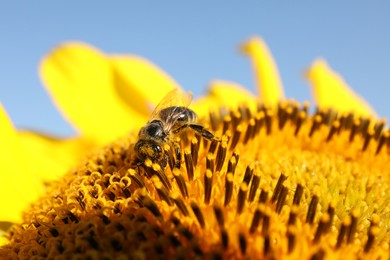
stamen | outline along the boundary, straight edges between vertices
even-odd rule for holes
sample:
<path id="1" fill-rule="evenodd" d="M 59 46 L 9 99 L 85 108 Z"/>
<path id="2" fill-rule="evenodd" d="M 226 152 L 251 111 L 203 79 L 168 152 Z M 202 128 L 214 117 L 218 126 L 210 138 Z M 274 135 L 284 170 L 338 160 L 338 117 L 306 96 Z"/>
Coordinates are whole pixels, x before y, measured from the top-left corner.
<path id="1" fill-rule="evenodd" d="M 333 199 L 329 204 L 327 212 L 328 216 L 329 214 L 329 218 L 328 227 L 327 225 L 326 230 L 329 230 L 331 226 L 335 213 L 335 207 L 336 203 Z"/>
<path id="2" fill-rule="evenodd" d="M 244 173 L 243 183 L 247 183 L 245 184 L 249 185 L 249 181 L 250 182 L 253 175 L 254 168 L 254 164 L 253 163 L 251 164 L 246 167 L 245 175 Z"/>
<path id="3" fill-rule="evenodd" d="M 245 235 L 243 233 L 239 233 L 239 240 L 240 250 L 243 255 L 245 255 L 247 247 L 247 241 Z"/>
<path id="4" fill-rule="evenodd" d="M 168 190 L 171 190 L 172 188 L 171 184 L 169 180 L 159 164 L 155 163 L 153 163 L 152 166 L 152 168 L 154 175 L 158 175 L 157 176 L 163 184 Z"/>
<path id="5" fill-rule="evenodd" d="M 240 187 L 237 198 L 237 213 L 238 215 L 241 214 L 243 209 L 245 205 L 246 195 L 247 197 L 248 185 L 246 183 L 242 183 L 240 186 Z"/>
<path id="6" fill-rule="evenodd" d="M 306 113 L 307 114 L 308 114 L 310 105 L 310 102 L 306 101 L 304 101 L 302 107 L 301 106 L 301 111 Z"/>
<path id="7" fill-rule="evenodd" d="M 369 228 L 368 234 L 368 238 L 364 248 L 364 252 L 367 253 L 371 250 L 374 244 L 375 238 L 379 232 L 380 231 L 379 227 L 375 226 L 373 226 Z"/>
<path id="8" fill-rule="evenodd" d="M 294 122 L 295 122 L 298 116 L 298 114 L 300 110 L 300 104 L 299 102 L 295 102 L 292 104 L 293 105 L 289 107 L 287 111 L 289 115 L 289 119 Z"/>
<path id="9" fill-rule="evenodd" d="M 279 103 L 278 111 L 277 112 L 279 124 L 278 122 L 278 125 L 280 131 L 284 126 L 287 120 L 287 115 L 286 110 L 287 106 L 287 102 L 281 102 L 283 103 Z"/>
<path id="10" fill-rule="evenodd" d="M 223 123 L 223 128 L 222 133 L 225 134 L 227 130 L 228 130 L 230 125 L 232 121 L 232 119 L 230 115 L 226 115 L 224 118 Z"/>
<path id="11" fill-rule="evenodd" d="M 235 129 L 230 146 L 230 150 L 234 150 L 236 147 L 240 138 L 240 137 L 242 130 L 242 125 L 238 125 Z"/>
<path id="12" fill-rule="evenodd" d="M 333 122 L 327 137 L 326 142 L 329 142 L 332 138 L 335 133 L 337 133 L 340 128 L 340 122 L 336 120 L 336 121 Z"/>
<path id="13" fill-rule="evenodd" d="M 232 129 L 236 129 L 237 125 L 238 126 L 242 119 L 241 115 L 239 111 L 233 111 L 231 112 L 232 124 Z"/>
<path id="14" fill-rule="evenodd" d="M 188 198 L 188 192 L 187 188 L 186 183 L 182 175 L 180 170 L 178 168 L 174 168 L 173 173 L 175 179 L 183 197 L 186 199 Z"/>
<path id="15" fill-rule="evenodd" d="M 180 211 L 184 216 L 189 216 L 189 212 L 184 202 L 179 196 L 177 193 L 176 193 L 171 196 L 171 197 Z"/>
<path id="16" fill-rule="evenodd" d="M 310 130 L 309 137 L 313 137 L 312 136 L 317 129 L 318 131 L 318 129 L 322 122 L 322 116 L 318 115 L 315 115 L 313 121 L 312 126 Z"/>
<path id="17" fill-rule="evenodd" d="M 173 170 L 175 166 L 175 159 L 173 154 L 172 147 L 170 145 L 166 144 L 165 144 L 163 148 L 166 155 L 167 153 L 168 157 L 168 163 L 171 170 Z"/>
<path id="18" fill-rule="evenodd" d="M 145 187 L 145 183 L 144 182 L 141 178 L 136 172 L 136 171 L 132 169 L 128 169 L 128 173 L 130 176 L 131 180 L 135 182 L 138 187 L 141 188 Z"/>
<path id="19" fill-rule="evenodd" d="M 291 253 L 295 247 L 296 243 L 296 230 L 293 226 L 289 226 L 288 229 L 287 233 L 288 247 L 288 253 Z"/>
<path id="20" fill-rule="evenodd" d="M 371 224 L 368 231 L 368 238 L 364 248 L 364 252 L 367 253 L 371 250 L 375 240 L 375 238 L 379 232 L 380 231 L 378 225 L 378 224 L 380 220 L 379 216 L 377 214 L 373 214 L 371 217 Z"/>
<path id="21" fill-rule="evenodd" d="M 367 148 L 370 142 L 370 141 L 374 135 L 374 130 L 370 129 L 371 130 L 368 130 L 365 136 L 364 142 L 363 146 L 362 151 L 366 151 Z"/>
<path id="22" fill-rule="evenodd" d="M 219 146 L 216 158 L 216 172 L 220 172 L 222 168 L 226 155 L 227 148 L 227 144 L 226 141 L 222 141 L 220 145 Z"/>
<path id="23" fill-rule="evenodd" d="M 248 125 L 245 135 L 243 143 L 246 145 L 249 140 L 250 140 L 253 135 L 254 130 L 255 126 L 255 121 L 252 117 L 252 119 L 250 119 Z"/>
<path id="24" fill-rule="evenodd" d="M 302 184 L 298 183 L 297 186 L 294 196 L 293 201 L 293 205 L 299 205 L 301 199 L 303 194 L 303 188 Z"/>
<path id="25" fill-rule="evenodd" d="M 327 125 L 328 126 L 330 126 L 337 117 L 337 112 L 335 111 L 331 108 L 329 108 L 323 116 L 323 123 Z"/>
<path id="26" fill-rule="evenodd" d="M 277 200 L 282 189 L 283 182 L 287 179 L 287 176 L 282 173 L 281 174 L 275 187 L 273 195 L 271 199 L 272 204 L 273 203 L 277 201 L 275 200 Z"/>
<path id="27" fill-rule="evenodd" d="M 162 181 L 157 181 L 153 183 L 155 184 L 154 185 L 161 200 L 162 200 L 166 201 L 169 206 L 172 206 L 173 204 L 173 203 L 169 196 L 169 193 L 165 188 L 161 182 Z"/>
<path id="28" fill-rule="evenodd" d="M 224 229 L 225 228 L 221 229 L 221 234 L 222 246 L 225 251 L 228 248 L 229 240 L 228 234 L 226 230 Z"/>
<path id="29" fill-rule="evenodd" d="M 353 242 L 354 236 L 356 232 L 357 226 L 357 221 L 360 214 L 358 210 L 357 211 L 356 209 L 351 212 L 351 223 L 350 227 L 348 231 L 347 243 L 349 244 L 349 243 Z"/>
<path id="30" fill-rule="evenodd" d="M 159 208 L 153 200 L 147 196 L 144 196 L 142 199 L 141 197 L 142 203 L 156 218 L 162 218 L 162 215 L 159 209 Z"/>
<path id="31" fill-rule="evenodd" d="M 313 196 L 309 205 L 308 213 L 307 214 L 306 218 L 306 222 L 310 224 L 313 224 L 315 215 L 316 214 L 316 210 L 319 200 L 319 198 L 317 194 L 313 194 Z"/>
<path id="32" fill-rule="evenodd" d="M 225 195 L 224 206 L 226 207 L 230 202 L 232 197 L 233 191 L 233 174 L 229 172 L 226 174 L 225 181 Z"/>
<path id="33" fill-rule="evenodd" d="M 222 210 L 218 205 L 213 205 L 213 210 L 218 224 L 221 229 L 225 228 L 224 227 L 224 218 Z"/>
<path id="34" fill-rule="evenodd" d="M 79 196 L 76 197 L 76 199 L 78 202 L 82 210 L 85 210 L 86 205 L 84 201 L 83 200 L 84 196 L 82 192 L 80 190 L 79 192 Z"/>
<path id="35" fill-rule="evenodd" d="M 80 220 L 79 219 L 75 214 L 70 211 L 69 210 L 68 215 L 69 219 L 73 222 L 75 223 L 79 223 Z"/>
<path id="36" fill-rule="evenodd" d="M 349 137 L 349 141 L 352 142 L 353 142 L 355 136 L 358 131 L 359 127 L 360 129 L 361 124 L 361 120 L 360 119 L 356 119 L 354 120 L 353 121 L 353 122 L 350 133 Z"/>
<path id="37" fill-rule="evenodd" d="M 193 138 L 191 142 L 191 153 L 193 165 L 195 168 L 197 165 L 198 159 L 199 143 L 197 138 Z"/>
<path id="38" fill-rule="evenodd" d="M 311 256 L 310 260 L 323 260 L 325 256 L 325 251 L 323 249 L 319 249 L 316 253 Z"/>
<path id="39" fill-rule="evenodd" d="M 179 211 L 173 211 L 170 217 L 169 221 L 171 221 L 175 226 L 176 227 L 180 226 L 181 225 L 182 225 L 180 220 L 180 216 L 178 212 Z M 157 234 L 160 234 L 160 232 L 161 231 L 161 234 L 163 234 L 163 231 L 161 230 L 159 231 L 158 230 Z"/>
<path id="40" fill-rule="evenodd" d="M 303 111 L 300 111 L 298 114 L 298 116 L 295 124 L 296 126 L 295 130 L 294 135 L 297 136 L 301 128 L 301 127 L 307 116 L 307 112 Z"/>
<path id="41" fill-rule="evenodd" d="M 378 155 L 380 152 L 382 148 L 386 141 L 387 139 L 388 141 L 389 136 L 389 132 L 387 131 L 383 133 L 382 133 L 379 138 L 377 147 L 376 151 L 376 155 Z"/>
<path id="42" fill-rule="evenodd" d="M 254 132 L 253 130 L 254 135 L 258 134 L 263 126 L 264 124 L 265 118 L 264 120 L 265 115 L 264 112 L 260 112 L 256 114 L 255 119 L 255 123 Z"/>
<path id="43" fill-rule="evenodd" d="M 383 119 L 381 120 L 375 124 L 374 129 L 375 132 L 374 137 L 377 141 L 381 135 L 386 123 L 386 120 Z"/>
<path id="44" fill-rule="evenodd" d="M 269 235 L 267 234 L 264 238 L 264 244 L 263 249 L 264 247 L 263 255 L 266 256 L 270 253 L 271 249 L 271 239 Z"/>
<path id="45" fill-rule="evenodd" d="M 209 114 L 211 127 L 213 131 L 216 131 L 218 129 L 219 123 L 219 116 L 217 116 L 216 112 L 212 110 L 210 110 Z"/>
<path id="46" fill-rule="evenodd" d="M 262 235 L 264 236 L 268 235 L 269 226 L 270 220 L 270 216 L 268 215 L 269 214 L 264 212 L 263 215 L 263 220 L 262 231 Z"/>
<path id="47" fill-rule="evenodd" d="M 177 235 L 170 233 L 172 234 L 168 234 L 168 237 L 172 246 L 174 247 L 172 248 L 177 248 L 183 245 L 182 244 L 180 241 L 176 236 Z"/>
<path id="48" fill-rule="evenodd" d="M 314 239 L 314 243 L 318 243 L 320 239 L 321 236 L 327 232 L 327 227 L 328 229 L 330 219 L 328 214 L 326 213 L 323 215 L 322 215 L 317 228 Z"/>
<path id="49" fill-rule="evenodd" d="M 194 179 L 194 169 L 193 158 L 189 149 L 185 149 L 184 154 L 185 162 L 187 173 L 188 180 L 191 181 Z"/>
<path id="50" fill-rule="evenodd" d="M 273 113 L 271 109 L 266 109 L 265 112 L 265 117 L 266 133 L 268 135 L 270 135 L 272 131 L 272 123 Z"/>
<path id="51" fill-rule="evenodd" d="M 238 156 L 237 158 L 234 153 L 233 154 L 228 163 L 227 172 L 229 172 L 233 174 L 234 175 L 238 160 Z"/>
<path id="52" fill-rule="evenodd" d="M 281 211 L 286 199 L 288 192 L 288 188 L 284 186 L 283 185 L 280 193 L 278 197 L 276 208 L 276 211 L 279 215 Z"/>
<path id="53" fill-rule="evenodd" d="M 254 214 L 250 228 L 250 234 L 253 234 L 255 232 L 259 225 L 260 221 L 262 217 L 262 213 L 260 209 L 260 207 L 257 207 Z"/>
<path id="54" fill-rule="evenodd" d="M 362 136 L 365 137 L 368 132 L 370 125 L 370 119 L 366 118 L 364 119 L 362 119 L 361 132 Z M 372 130 L 373 131 L 371 128 L 370 131 Z M 374 135 L 374 132 L 373 133 Z"/>
<path id="55" fill-rule="evenodd" d="M 192 241 L 193 237 L 194 239 L 194 234 L 186 227 L 182 225 L 181 225 L 176 229 L 179 234 L 183 237 L 185 237 L 188 241 Z"/>
<path id="56" fill-rule="evenodd" d="M 102 214 L 98 216 L 100 217 L 100 218 L 105 225 L 107 225 L 111 223 L 110 219 L 106 216 L 107 215 Z"/>
<path id="57" fill-rule="evenodd" d="M 251 183 L 250 190 L 249 194 L 248 201 L 251 202 L 254 200 L 256 193 L 260 183 L 260 176 L 259 172 L 255 171 L 253 175 L 252 181 Z"/>
<path id="58" fill-rule="evenodd" d="M 251 117 L 252 119 L 252 114 L 249 107 L 247 106 L 249 105 L 243 104 L 239 106 L 239 110 L 241 114 L 243 119 L 248 121 Z"/>
<path id="59" fill-rule="evenodd" d="M 210 145 L 208 153 L 210 154 L 214 154 L 216 150 L 219 143 L 220 142 L 216 140 L 212 140 Z"/>
<path id="60" fill-rule="evenodd" d="M 205 193 L 204 198 L 204 202 L 205 204 L 209 204 L 211 196 L 212 190 L 212 182 L 213 174 L 208 168 L 204 176 L 204 191 Z"/>
<path id="61" fill-rule="evenodd" d="M 212 171 L 210 172 L 214 172 L 215 166 L 215 155 L 211 153 L 207 153 L 209 154 L 206 157 L 206 169 Z"/>
<path id="62" fill-rule="evenodd" d="M 270 191 L 270 188 L 268 187 L 266 187 L 262 189 L 260 194 L 259 197 L 259 203 L 263 203 L 263 204 L 267 201 L 268 195 Z"/>
<path id="63" fill-rule="evenodd" d="M 340 246 L 341 246 L 345 236 L 346 236 L 348 230 L 351 223 L 351 219 L 348 215 L 347 217 L 345 217 L 341 225 L 341 227 L 337 238 L 336 249 L 340 248 Z"/>
<path id="64" fill-rule="evenodd" d="M 291 226 L 289 225 L 294 225 L 296 223 L 297 215 L 299 211 L 299 209 L 298 205 L 293 204 L 291 207 L 291 208 L 288 221 L 288 225 Z"/>
<path id="65" fill-rule="evenodd" d="M 193 211 L 201 227 L 204 228 L 205 226 L 205 221 L 202 213 L 199 207 L 194 200 L 193 202 L 192 200 L 191 204 L 190 204 Z"/>

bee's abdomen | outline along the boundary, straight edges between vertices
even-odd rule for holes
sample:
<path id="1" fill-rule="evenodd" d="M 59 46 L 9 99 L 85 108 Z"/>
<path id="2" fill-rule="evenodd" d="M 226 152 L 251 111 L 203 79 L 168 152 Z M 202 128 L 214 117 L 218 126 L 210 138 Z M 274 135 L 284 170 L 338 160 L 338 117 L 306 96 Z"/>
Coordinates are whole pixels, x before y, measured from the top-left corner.
<path id="1" fill-rule="evenodd" d="M 197 116 L 195 112 L 192 110 L 186 107 L 180 106 L 173 106 L 162 109 L 161 112 L 160 110 L 159 116 L 163 121 L 168 122 L 172 119 L 175 119 L 175 121 L 182 122 L 194 122 L 197 120 Z"/>

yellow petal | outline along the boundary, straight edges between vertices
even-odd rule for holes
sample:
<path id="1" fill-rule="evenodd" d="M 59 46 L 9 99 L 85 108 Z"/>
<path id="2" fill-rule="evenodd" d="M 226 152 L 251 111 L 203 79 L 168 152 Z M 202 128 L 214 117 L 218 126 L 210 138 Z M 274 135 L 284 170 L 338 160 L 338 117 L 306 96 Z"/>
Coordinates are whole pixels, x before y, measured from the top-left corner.
<path id="1" fill-rule="evenodd" d="M 118 94 L 114 86 L 115 80 L 110 63 L 104 55 L 97 50 L 87 45 L 80 43 L 68 43 L 60 46 L 52 51 L 43 61 L 41 65 L 41 75 L 44 83 L 55 102 L 71 123 L 85 135 L 90 137 L 103 144 L 120 136 L 124 135 L 131 129 L 144 123 L 145 117 L 137 111 L 131 109 Z M 138 98 L 136 94 L 132 96 L 133 100 Z"/>
<path id="2" fill-rule="evenodd" d="M 192 107 L 200 117 L 207 116 L 210 110 L 215 110 L 222 106 L 228 108 L 235 108 L 242 104 L 247 104 L 248 106 L 253 108 L 255 105 L 254 98 L 253 94 L 249 92 L 242 86 L 236 83 L 225 81 L 220 80 L 216 80 L 209 83 L 208 90 L 205 96 L 195 101 Z"/>
<path id="3" fill-rule="evenodd" d="M 0 104 L 0 181 L 1 185 L 0 192 L 0 221 L 4 221 L 17 222 L 21 220 L 21 213 L 29 204 L 31 202 L 37 199 L 39 194 L 43 191 L 43 186 L 36 177 L 31 169 L 34 165 L 28 164 L 26 159 L 27 157 L 15 131 L 2 106 Z"/>
<path id="4" fill-rule="evenodd" d="M 358 96 L 346 83 L 341 76 L 332 70 L 327 64 L 325 60 L 317 59 L 306 72 L 305 75 L 309 81 L 313 90 L 314 98 L 318 106 L 322 108 L 332 108 L 338 111 L 347 113 L 352 112 L 358 115 L 368 117 L 377 117 L 375 112 L 362 97 Z"/>
<path id="5" fill-rule="evenodd" d="M 146 116 L 149 116 L 151 111 L 170 90 L 175 89 L 180 89 L 180 86 L 168 75 L 156 66 L 143 58 L 135 56 L 113 56 L 110 60 L 113 68 L 115 83 L 115 87 L 120 97 L 133 109 L 135 109 Z"/>
<path id="6" fill-rule="evenodd" d="M 35 176 L 44 182 L 46 182 L 60 178 L 73 167 L 77 166 L 77 163 L 93 150 L 94 143 L 84 138 L 79 137 L 66 139 L 58 139 L 47 135 L 26 131 L 19 131 L 18 134 L 19 139 L 24 148 L 28 153 L 28 159 L 33 167 L 32 167 L 35 172 Z"/>
<path id="7" fill-rule="evenodd" d="M 241 51 L 249 56 L 252 61 L 253 68 L 255 76 L 256 85 L 260 94 L 261 99 L 265 103 L 269 105 L 276 106 L 280 100 L 284 99 L 284 93 L 283 88 L 278 71 L 277 67 L 269 50 L 266 44 L 261 38 L 257 37 L 253 37 L 241 45 Z"/>

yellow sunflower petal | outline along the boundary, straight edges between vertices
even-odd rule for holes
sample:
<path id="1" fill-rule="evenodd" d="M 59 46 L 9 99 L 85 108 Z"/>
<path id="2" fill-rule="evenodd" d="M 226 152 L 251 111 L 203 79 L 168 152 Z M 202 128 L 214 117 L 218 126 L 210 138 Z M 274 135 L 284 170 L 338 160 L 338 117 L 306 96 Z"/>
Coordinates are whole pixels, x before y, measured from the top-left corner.
<path id="1" fill-rule="evenodd" d="M 26 131 L 18 131 L 18 137 L 25 150 L 29 152 L 28 158 L 35 172 L 36 177 L 45 182 L 57 179 L 67 172 L 73 167 L 75 167 L 78 161 L 82 159 L 85 155 L 89 153 L 93 147 L 93 142 L 81 137 L 66 139 L 58 139 L 47 135 Z"/>
<path id="2" fill-rule="evenodd" d="M 87 45 L 80 43 L 68 43 L 60 46 L 52 51 L 43 61 L 41 67 L 41 75 L 44 83 L 55 102 L 68 119 L 85 135 L 93 138 L 100 143 L 105 143 L 127 133 L 130 128 L 136 124 L 141 124 L 146 120 L 139 112 L 131 109 L 118 94 L 116 90 L 113 86 L 115 82 L 112 70 L 110 64 L 105 56 L 97 50 Z M 138 98 L 135 94 L 132 98 L 135 100 Z"/>
<path id="3" fill-rule="evenodd" d="M 27 164 L 26 157 L 23 147 L 20 143 L 15 131 L 2 106 L 0 104 L 0 183 L 2 184 L 0 190 L 0 221 L 5 221 L 16 222 L 21 220 L 21 212 L 31 202 L 36 200 L 42 191 L 43 187 L 30 169 L 34 165 Z"/>
<path id="4" fill-rule="evenodd" d="M 255 77 L 256 83 L 260 96 L 265 103 L 274 106 L 276 106 L 280 100 L 284 99 L 284 93 L 282 83 L 278 71 L 277 67 L 269 50 L 266 44 L 261 38 L 257 37 L 253 37 L 241 45 L 241 51 L 250 57 L 252 61 Z"/>
<path id="5" fill-rule="evenodd" d="M 167 74 L 155 65 L 140 57 L 134 56 L 114 56 L 110 59 L 114 72 L 115 86 L 119 95 L 125 102 L 127 104 L 133 108 L 137 108 L 138 111 L 146 116 L 149 116 L 151 111 L 158 102 L 171 90 L 175 88 L 180 88 L 180 86 Z"/>
<path id="6" fill-rule="evenodd" d="M 332 70 L 327 64 L 325 60 L 317 59 L 306 72 L 305 75 L 309 81 L 313 90 L 314 98 L 318 106 L 322 108 L 332 108 L 340 112 L 348 113 L 352 112 L 359 116 L 377 117 L 375 111 L 365 102 L 363 98 L 357 95 L 346 83 L 341 76 Z"/>
<path id="7" fill-rule="evenodd" d="M 195 101 L 194 102 L 193 106 L 192 106 L 199 116 L 204 116 L 208 115 L 209 111 L 212 110 L 218 109 L 218 107 L 224 106 L 228 108 L 236 108 L 238 105 L 245 104 L 249 105 L 250 107 L 255 105 L 254 96 L 250 92 L 246 91 L 244 87 L 236 83 L 226 81 L 218 80 L 214 80 L 209 84 L 207 92 L 205 96 Z"/>

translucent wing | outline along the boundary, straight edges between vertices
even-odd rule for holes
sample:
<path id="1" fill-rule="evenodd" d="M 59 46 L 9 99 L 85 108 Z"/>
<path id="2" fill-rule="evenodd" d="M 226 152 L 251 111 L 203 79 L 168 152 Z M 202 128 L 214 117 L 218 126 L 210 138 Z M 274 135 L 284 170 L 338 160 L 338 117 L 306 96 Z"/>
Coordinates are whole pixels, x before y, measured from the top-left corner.
<path id="1" fill-rule="evenodd" d="M 166 94 L 165 96 L 156 107 L 153 112 L 151 116 L 149 121 L 151 121 L 155 119 L 160 119 L 159 116 L 160 111 L 166 108 L 176 106 L 188 107 L 191 102 L 192 98 L 192 94 L 188 92 L 184 92 L 181 90 L 176 88 Z"/>

